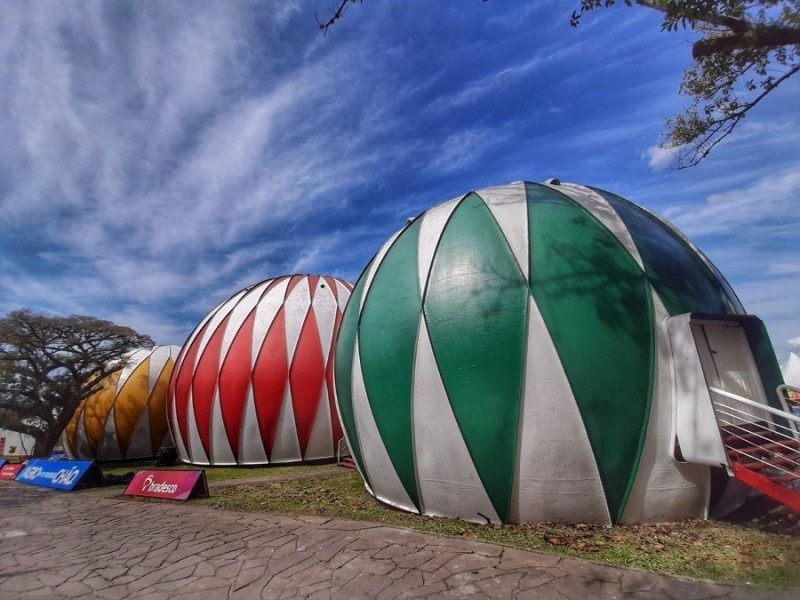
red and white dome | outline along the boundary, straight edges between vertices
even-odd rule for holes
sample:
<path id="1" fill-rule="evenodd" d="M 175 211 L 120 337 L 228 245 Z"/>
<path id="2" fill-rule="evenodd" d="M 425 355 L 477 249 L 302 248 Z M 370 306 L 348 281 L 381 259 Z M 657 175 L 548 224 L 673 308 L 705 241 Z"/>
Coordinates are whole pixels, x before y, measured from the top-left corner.
<path id="1" fill-rule="evenodd" d="M 171 430 L 181 460 L 188 463 L 219 465 L 283 463 L 331 458 L 335 456 L 337 443 L 343 434 L 335 406 L 333 379 L 333 348 L 343 311 L 352 290 L 351 284 L 335 277 L 312 275 L 293 275 L 270 279 L 242 290 L 214 309 L 191 334 L 178 357 L 169 387 L 168 413 Z"/>

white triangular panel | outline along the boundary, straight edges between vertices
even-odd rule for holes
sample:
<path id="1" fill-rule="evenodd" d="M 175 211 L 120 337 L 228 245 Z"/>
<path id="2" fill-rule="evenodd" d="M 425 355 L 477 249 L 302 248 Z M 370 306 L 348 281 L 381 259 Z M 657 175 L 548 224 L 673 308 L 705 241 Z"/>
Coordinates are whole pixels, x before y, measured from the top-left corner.
<path id="1" fill-rule="evenodd" d="M 189 451 L 190 461 L 194 464 L 201 464 L 206 465 L 210 463 L 202 444 L 197 425 L 193 404 L 193 392 L 190 390 L 188 400 L 187 413 Z"/>
<path id="2" fill-rule="evenodd" d="M 148 395 L 152 393 L 154 387 L 166 363 L 170 356 L 172 346 L 156 346 L 149 355 L 148 390 Z"/>
<path id="3" fill-rule="evenodd" d="M 227 299 L 219 304 L 205 316 L 198 326 L 193 330 L 189 337 L 180 349 L 179 355 L 175 358 L 176 362 L 175 369 L 179 368 L 182 364 L 185 357 L 184 350 L 188 350 L 205 325 L 207 324 L 227 301 Z M 192 369 L 195 367 L 192 364 Z"/>
<path id="4" fill-rule="evenodd" d="M 220 367 L 224 362 L 231 345 L 245 320 L 260 300 L 262 292 L 269 282 L 267 281 L 252 288 L 238 303 L 231 313 L 221 344 L 220 355 Z"/>
<path id="5" fill-rule="evenodd" d="M 563 184 L 549 187 L 567 195 L 598 219 L 618 240 L 634 258 L 641 269 L 644 270 L 643 262 L 636 246 L 625 224 L 608 201 L 595 191 L 587 187 L 575 184 Z"/>
<path id="6" fill-rule="evenodd" d="M 671 377 L 671 351 L 667 328 L 668 312 L 656 293 L 652 292 L 656 342 L 655 385 L 652 398 L 647 431 L 635 480 L 620 521 L 633 523 L 673 521 L 688 518 L 702 518 L 706 516 L 707 502 L 710 492 L 710 474 L 707 466 L 676 462 L 671 456 L 673 407 Z"/>
<path id="7" fill-rule="evenodd" d="M 526 366 L 523 400 L 520 413 L 517 466 L 509 521 L 514 522 L 573 522 L 578 515 L 582 522 L 610 524 L 611 520 L 595 458 L 570 385 L 543 319 L 533 299 L 529 297 Z"/>
<path id="8" fill-rule="evenodd" d="M 437 205 L 429 210 L 421 217 L 422 221 L 420 225 L 418 248 L 418 254 L 419 286 L 420 294 L 424 293 L 425 287 L 431 267 L 434 255 L 444 228 L 451 215 L 463 197 L 462 196 Z"/>
<path id="9" fill-rule="evenodd" d="M 236 465 L 236 459 L 233 454 L 226 432 L 220 405 L 219 391 L 216 388 L 214 394 L 212 401 L 211 425 L 210 448 L 210 458 L 212 463 L 216 465 Z"/>
<path id="10" fill-rule="evenodd" d="M 338 300 L 338 305 L 343 311 L 352 293 L 350 289 L 345 286 L 342 282 L 337 279 L 332 278 L 336 286 L 336 292 Z"/>
<path id="11" fill-rule="evenodd" d="M 207 345 L 221 323 L 231 312 L 235 308 L 245 291 L 241 291 L 234 296 L 229 300 L 217 311 L 209 322 L 203 337 L 199 342 L 199 344 L 195 359 L 195 364 L 191 366 L 193 372 L 201 359 Z M 218 363 L 217 368 L 220 368 Z"/>
<path id="12" fill-rule="evenodd" d="M 66 453 L 68 458 L 73 459 L 77 458 L 73 449 L 69 441 L 69 437 L 66 430 L 65 430 L 60 437 L 60 441 L 65 453 Z"/>
<path id="13" fill-rule="evenodd" d="M 529 276 L 528 212 L 525 185 L 522 181 L 521 182 L 479 190 L 476 192 L 488 206 L 508 243 L 519 267 L 526 280 Z"/>
<path id="14" fill-rule="evenodd" d="M 410 511 L 417 512 L 416 508 L 404 488 L 392 464 L 379 432 L 370 408 L 361 369 L 358 340 L 356 342 L 354 352 L 353 368 L 352 395 L 353 409 L 358 437 L 362 450 L 362 458 L 365 470 L 372 485 L 372 490 L 378 499 L 390 505 Z"/>
<path id="15" fill-rule="evenodd" d="M 261 347 L 268 332 L 280 308 L 284 304 L 285 291 L 290 280 L 288 277 L 275 285 L 257 305 L 254 321 L 253 335 L 251 351 L 251 367 L 255 366 Z"/>
<path id="16" fill-rule="evenodd" d="M 76 442 L 73 451 L 79 458 L 90 458 L 93 454 L 89 445 L 84 422 L 84 414 L 82 414 L 80 419 L 79 419 L 75 437 Z"/>
<path id="17" fill-rule="evenodd" d="M 312 303 L 323 357 L 323 364 L 327 365 L 329 352 L 333 341 L 337 304 L 336 299 L 324 280 L 320 278 Z"/>
<path id="18" fill-rule="evenodd" d="M 129 440 L 127 452 L 124 458 L 128 459 L 141 458 L 149 458 L 153 456 L 153 450 L 151 446 L 149 421 L 150 417 L 149 405 L 147 406 L 140 416 L 132 432 Z"/>
<path id="19" fill-rule="evenodd" d="M 270 463 L 301 461 L 301 456 L 300 447 L 296 429 L 292 401 L 290 391 L 290 387 L 287 383 L 284 393 L 280 410 L 272 451 L 270 455 Z"/>
<path id="20" fill-rule="evenodd" d="M 176 400 L 173 394 L 168 401 L 168 408 L 170 413 L 169 426 L 173 441 L 174 441 L 179 458 L 185 462 L 190 462 L 190 456 L 186 447 L 183 442 L 183 433 L 180 428 L 177 416 L 176 405 Z"/>
<path id="21" fill-rule="evenodd" d="M 309 309 L 311 304 L 311 300 L 308 277 L 303 277 L 294 287 L 289 294 L 284 304 L 284 308 L 286 331 L 286 342 L 287 358 L 289 365 L 291 365 L 300 335 Z"/>
<path id="22" fill-rule="evenodd" d="M 303 460 L 310 460 L 328 458 L 334 455 L 330 411 L 328 399 L 327 387 L 323 382 L 320 400 L 317 409 L 310 433 L 305 455 Z"/>
<path id="23" fill-rule="evenodd" d="M 362 309 L 373 279 L 384 257 L 402 231 L 400 230 L 392 235 L 384 244 L 380 249 L 369 266 L 369 270 L 365 276 L 364 286 L 360 302 L 359 310 Z"/>
<path id="24" fill-rule="evenodd" d="M 421 319 L 416 351 L 413 387 L 413 434 L 416 471 L 418 486 L 423 513 L 428 515 L 458 517 L 474 522 L 485 523 L 487 517 L 493 523 L 499 523 L 500 519 L 491 502 L 480 479 L 455 418 L 440 376 L 431 345 L 425 321 Z"/>
<path id="25" fill-rule="evenodd" d="M 254 400 L 252 385 L 249 384 L 245 401 L 240 433 L 238 454 L 239 460 L 239 464 L 267 464 L 269 461 L 262 442 Z"/>
<path id="26" fill-rule="evenodd" d="M 130 353 L 126 359 L 125 367 L 124 365 L 121 369 L 114 394 L 114 402 L 116 402 L 119 393 L 131 375 L 143 360 L 147 358 L 149 351 L 145 350 L 137 350 Z"/>
<path id="27" fill-rule="evenodd" d="M 115 420 L 115 407 L 112 407 L 106 419 L 101 437 L 98 443 L 97 454 L 97 460 L 115 460 L 123 458 L 119 445 L 116 433 Z"/>

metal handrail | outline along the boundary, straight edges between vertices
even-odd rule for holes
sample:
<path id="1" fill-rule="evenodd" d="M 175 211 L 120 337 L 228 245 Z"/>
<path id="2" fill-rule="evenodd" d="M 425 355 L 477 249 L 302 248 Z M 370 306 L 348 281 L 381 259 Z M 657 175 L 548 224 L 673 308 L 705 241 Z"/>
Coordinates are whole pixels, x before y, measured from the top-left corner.
<path id="1" fill-rule="evenodd" d="M 337 462 L 339 462 L 346 456 L 352 456 L 346 437 L 342 437 L 339 441 L 337 445 Z"/>
<path id="2" fill-rule="evenodd" d="M 800 417 L 715 387 L 709 386 L 709 391 L 722 398 L 711 398 L 718 424 L 725 429 L 728 437 L 748 442 L 750 446 L 736 447 L 728 441 L 724 443 L 725 449 L 729 452 L 729 456 L 733 455 L 766 465 L 772 473 L 790 475 L 800 478 L 800 462 L 795 458 L 798 448 L 788 445 L 788 441 L 797 441 L 797 434 L 790 428 L 767 415 L 773 415 L 794 423 L 800 423 Z M 769 457 L 758 456 L 746 451 L 750 447 L 756 447 L 765 443 L 773 444 L 774 450 Z M 743 408 L 756 409 L 763 412 L 763 419 Z M 756 425 L 764 429 L 748 430 L 745 425 Z M 780 455 L 780 461 L 775 461 L 776 455 Z M 738 403 L 739 407 L 731 405 Z"/>
<path id="3" fill-rule="evenodd" d="M 719 395 L 733 399 L 743 403 L 744 404 L 786 419 L 800 424 L 800 417 L 791 413 L 777 409 L 767 405 L 759 403 L 749 399 L 709 385 L 709 390 Z"/>

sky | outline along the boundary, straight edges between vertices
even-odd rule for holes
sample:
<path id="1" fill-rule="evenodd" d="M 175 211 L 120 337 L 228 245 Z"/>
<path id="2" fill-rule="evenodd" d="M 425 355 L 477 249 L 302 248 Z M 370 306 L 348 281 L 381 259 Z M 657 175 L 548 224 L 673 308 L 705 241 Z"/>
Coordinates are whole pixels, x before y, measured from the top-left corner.
<path id="1" fill-rule="evenodd" d="M 689 101 L 677 93 L 683 70 L 690 64 L 692 32 L 661 33 L 659 15 L 649 9 L 618 7 L 588 15 L 577 29 L 568 25 L 577 1 L 442 2 L 366 0 L 322 36 L 314 16 L 331 14 L 333 0 L 265 2 L 50 2 L 0 3 L 0 314 L 22 307 L 58 314 L 90 314 L 133 327 L 160 343 L 181 344 L 200 319 L 219 302 L 245 286 L 278 275 L 297 272 L 333 274 L 353 281 L 382 243 L 409 218 L 436 203 L 477 188 L 519 180 L 543 181 L 548 177 L 605 188 L 667 217 L 694 241 L 727 277 L 749 312 L 765 320 L 781 363 L 800 344 L 800 76 L 769 95 L 725 142 L 696 168 L 671 170 L 670 153 L 657 147 L 665 118 L 680 112 Z"/>

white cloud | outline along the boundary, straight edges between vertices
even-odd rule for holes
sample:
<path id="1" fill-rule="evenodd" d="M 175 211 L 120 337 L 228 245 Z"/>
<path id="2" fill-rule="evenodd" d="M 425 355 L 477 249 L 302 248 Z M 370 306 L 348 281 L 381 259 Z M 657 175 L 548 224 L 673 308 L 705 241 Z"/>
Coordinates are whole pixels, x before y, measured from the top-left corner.
<path id="1" fill-rule="evenodd" d="M 787 340 L 787 342 L 792 348 L 800 348 L 800 337 L 797 337 Z"/>
<path id="2" fill-rule="evenodd" d="M 664 147 L 655 145 L 648 148 L 644 154 L 643 152 L 643 158 L 647 158 L 649 167 L 654 170 L 661 170 L 671 165 L 675 159 L 678 148 Z"/>
<path id="3" fill-rule="evenodd" d="M 459 131 L 448 136 L 444 141 L 434 159 L 429 165 L 429 169 L 434 172 L 445 173 L 457 172 L 472 165 L 485 153 L 502 142 L 505 137 L 502 132 L 482 127 L 476 127 Z"/>
<path id="4" fill-rule="evenodd" d="M 736 232 L 740 228 L 753 228 L 767 221 L 782 223 L 797 223 L 797 208 L 800 203 L 800 166 L 795 166 L 763 178 L 742 188 L 709 195 L 702 206 L 685 205 L 664 210 L 665 215 L 688 235 L 704 235 Z"/>
<path id="5" fill-rule="evenodd" d="M 281 37 L 301 8 L 295 1 L 275 11 L 248 4 L 210 4 L 197 11 L 193 4 L 152 5 L 142 12 L 124 4 L 117 10 L 102 4 L 44 3 L 3 5 L 0 26 L 0 227 L 22 230 L 48 244 L 40 265 L 57 264 L 61 270 L 3 268 L 0 280 L 4 308 L 34 305 L 55 312 L 98 312 L 121 302 L 156 310 L 182 298 L 184 306 L 212 306 L 220 290 L 233 291 L 235 285 L 260 280 L 294 264 L 311 267 L 317 255 L 303 245 L 301 231 L 290 244 L 263 239 L 266 231 L 285 232 L 324 204 L 329 213 L 344 208 L 347 190 L 363 186 L 389 164 L 368 149 L 395 124 L 384 116 L 395 104 L 378 89 L 358 72 L 368 61 L 369 47 L 360 43 L 319 46 L 315 30 L 307 32 L 315 43 L 297 49 L 298 63 L 289 69 L 284 64 L 293 51 Z M 115 313 L 170 336 L 166 322 L 144 317 L 144 308 Z M 352 95 L 373 99 L 354 106 Z M 396 142 L 395 157 L 409 150 Z"/>

